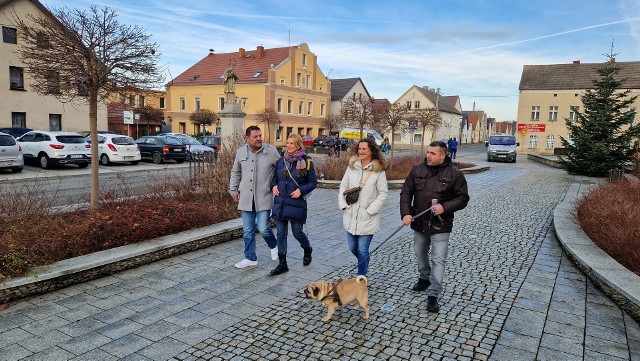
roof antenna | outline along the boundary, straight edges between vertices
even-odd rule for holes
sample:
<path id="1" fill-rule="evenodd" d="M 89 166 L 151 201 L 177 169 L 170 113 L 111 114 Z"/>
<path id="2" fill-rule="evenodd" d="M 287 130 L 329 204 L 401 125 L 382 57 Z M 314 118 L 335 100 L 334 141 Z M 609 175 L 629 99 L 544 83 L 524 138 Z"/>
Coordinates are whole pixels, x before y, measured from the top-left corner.
<path id="1" fill-rule="evenodd" d="M 291 47 L 291 21 L 289 25 L 288 35 L 289 39 L 288 38 L 289 42 L 289 47 Z"/>

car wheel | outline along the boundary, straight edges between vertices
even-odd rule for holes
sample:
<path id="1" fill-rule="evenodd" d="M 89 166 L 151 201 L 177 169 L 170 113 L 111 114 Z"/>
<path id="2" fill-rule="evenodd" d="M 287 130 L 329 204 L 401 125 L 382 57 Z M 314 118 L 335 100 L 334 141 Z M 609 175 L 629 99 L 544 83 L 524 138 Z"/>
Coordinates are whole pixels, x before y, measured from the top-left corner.
<path id="1" fill-rule="evenodd" d="M 163 162 L 162 157 L 163 156 L 159 153 L 154 153 L 152 156 L 152 162 L 155 164 L 161 164 Z"/>
<path id="2" fill-rule="evenodd" d="M 111 163 L 110 162 L 108 155 L 104 154 L 103 154 L 100 159 L 100 163 L 105 166 L 107 166 Z"/>
<path id="3" fill-rule="evenodd" d="M 87 168 L 89 164 L 90 163 L 86 163 L 87 162 L 83 163 L 79 163 L 78 166 L 80 168 Z"/>
<path id="4" fill-rule="evenodd" d="M 131 165 L 135 165 L 139 164 L 139 161 L 134 161 L 130 162 Z"/>
<path id="5" fill-rule="evenodd" d="M 11 169 L 13 173 L 18 173 L 23 171 L 23 167 L 16 167 L 18 168 L 13 168 Z"/>
<path id="6" fill-rule="evenodd" d="M 48 169 L 52 167 L 52 163 L 49 158 L 46 154 L 41 154 L 39 157 L 39 164 L 42 169 Z"/>

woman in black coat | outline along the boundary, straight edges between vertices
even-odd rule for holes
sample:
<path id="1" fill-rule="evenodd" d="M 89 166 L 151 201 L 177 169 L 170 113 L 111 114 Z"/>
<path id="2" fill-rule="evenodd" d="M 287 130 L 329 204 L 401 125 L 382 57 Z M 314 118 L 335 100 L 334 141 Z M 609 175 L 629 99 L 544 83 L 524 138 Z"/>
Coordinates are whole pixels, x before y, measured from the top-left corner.
<path id="1" fill-rule="evenodd" d="M 287 138 L 286 149 L 277 163 L 271 183 L 274 196 L 274 205 L 272 209 L 272 215 L 276 222 L 279 265 L 270 272 L 271 277 L 288 271 L 288 266 L 286 261 L 288 228 L 290 222 L 293 235 L 299 242 L 304 251 L 303 265 L 310 265 L 312 249 L 308 238 L 303 229 L 307 216 L 307 205 L 306 198 L 317 185 L 317 180 L 313 164 L 306 154 L 302 142 L 302 138 L 297 134 L 292 134 Z"/>

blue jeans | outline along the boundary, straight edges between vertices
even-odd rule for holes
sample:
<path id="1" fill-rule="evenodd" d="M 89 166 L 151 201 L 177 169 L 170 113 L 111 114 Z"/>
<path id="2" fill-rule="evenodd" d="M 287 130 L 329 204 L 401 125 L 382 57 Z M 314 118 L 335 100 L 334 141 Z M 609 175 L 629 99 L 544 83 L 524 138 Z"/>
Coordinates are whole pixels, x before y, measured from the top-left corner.
<path id="1" fill-rule="evenodd" d="M 350 251 L 357 257 L 358 261 L 358 275 L 364 275 L 366 276 L 368 268 L 369 262 L 369 248 L 373 235 L 354 235 L 348 232 L 347 231 L 347 236 L 348 244 Z"/>
<path id="2" fill-rule="evenodd" d="M 257 226 L 260 233 L 266 242 L 270 249 L 272 249 L 277 246 L 277 242 L 269 224 L 269 220 L 271 211 L 269 209 L 264 211 L 242 211 L 243 233 L 243 238 L 245 245 L 244 252 L 245 258 L 251 261 L 257 261 L 255 238 L 255 227 Z"/>
<path id="3" fill-rule="evenodd" d="M 429 280 L 431 284 L 427 290 L 427 296 L 434 296 L 438 297 L 442 291 L 442 284 L 444 276 L 445 267 L 445 263 L 448 253 L 448 242 L 450 237 L 450 233 L 439 233 L 429 236 L 422 232 L 414 231 L 414 248 L 418 267 L 419 277 L 425 280 Z"/>
<path id="4" fill-rule="evenodd" d="M 294 237 L 300 244 L 303 249 L 310 247 L 310 243 L 308 237 L 303 231 L 303 223 L 294 221 L 275 219 L 277 234 L 277 239 L 278 253 L 285 255 L 287 254 L 288 223 L 291 222 L 291 229 Z"/>

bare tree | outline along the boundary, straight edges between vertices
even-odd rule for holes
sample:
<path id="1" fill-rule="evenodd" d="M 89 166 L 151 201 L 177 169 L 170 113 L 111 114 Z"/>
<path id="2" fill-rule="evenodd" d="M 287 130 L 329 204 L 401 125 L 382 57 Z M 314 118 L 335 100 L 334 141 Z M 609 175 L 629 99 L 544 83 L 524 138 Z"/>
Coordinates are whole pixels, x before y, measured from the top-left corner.
<path id="1" fill-rule="evenodd" d="M 401 105 L 398 101 L 389 106 L 384 114 L 385 115 L 380 117 L 386 122 L 386 126 L 391 129 L 391 156 L 390 169 L 393 165 L 394 151 L 394 139 L 393 134 L 395 134 L 396 130 L 402 129 L 405 125 L 407 120 L 408 114 L 408 109 L 405 105 Z M 382 109 L 379 111 L 383 111 Z"/>
<path id="2" fill-rule="evenodd" d="M 271 143 L 270 134 L 271 136 L 270 129 L 270 125 L 273 124 L 275 125 L 280 120 L 279 115 L 274 108 L 268 107 L 270 108 L 264 108 L 258 111 L 256 115 L 259 121 L 265 123 L 267 128 L 266 132 L 268 135 L 267 142 Z"/>
<path id="3" fill-rule="evenodd" d="M 149 105 L 144 106 L 140 107 L 134 109 L 134 113 L 139 114 L 140 116 L 140 120 L 144 120 L 148 122 L 162 122 L 164 119 L 164 114 L 162 110 Z"/>
<path id="4" fill-rule="evenodd" d="M 331 134 L 331 132 L 337 129 L 340 129 L 343 125 L 343 120 L 340 115 L 341 114 L 333 114 L 329 113 L 323 120 L 322 123 L 328 130 L 328 134 Z"/>
<path id="5" fill-rule="evenodd" d="M 341 118 L 344 120 L 344 123 L 358 127 L 360 131 L 360 137 L 364 139 L 364 128 L 369 125 L 372 125 L 374 117 L 373 112 L 373 103 L 372 99 L 366 96 L 364 97 L 354 95 L 342 101 L 340 113 Z"/>
<path id="6" fill-rule="evenodd" d="M 63 102 L 83 101 L 89 103 L 89 126 L 91 134 L 91 144 L 97 144 L 97 115 L 98 103 L 105 100 L 110 92 L 124 88 L 149 89 L 161 85 L 162 77 L 157 62 L 160 54 L 156 52 L 157 45 L 150 42 L 150 38 L 141 27 L 119 24 L 116 12 L 106 7 L 102 9 L 92 5 L 89 11 L 65 8 L 52 9 L 50 15 L 27 15 L 27 20 L 14 16 L 19 34 L 24 39 L 16 52 L 33 80 L 30 85 L 37 93 L 53 95 Z M 91 176 L 92 174 L 90 208 L 96 210 L 99 206 L 98 151 L 96 146 L 92 148 Z"/>
<path id="7" fill-rule="evenodd" d="M 199 110 L 192 112 L 189 118 L 192 123 L 203 127 L 202 133 L 203 137 L 205 135 L 204 126 L 210 125 L 218 121 L 219 117 L 214 111 L 204 108 Z"/>
<path id="8" fill-rule="evenodd" d="M 421 154 L 424 155 L 424 146 L 426 135 L 426 130 L 429 129 L 433 133 L 440 127 L 442 119 L 439 111 L 435 108 L 428 108 L 426 109 L 417 109 L 413 110 L 411 116 L 419 121 L 418 123 L 422 130 L 421 150 Z"/>

